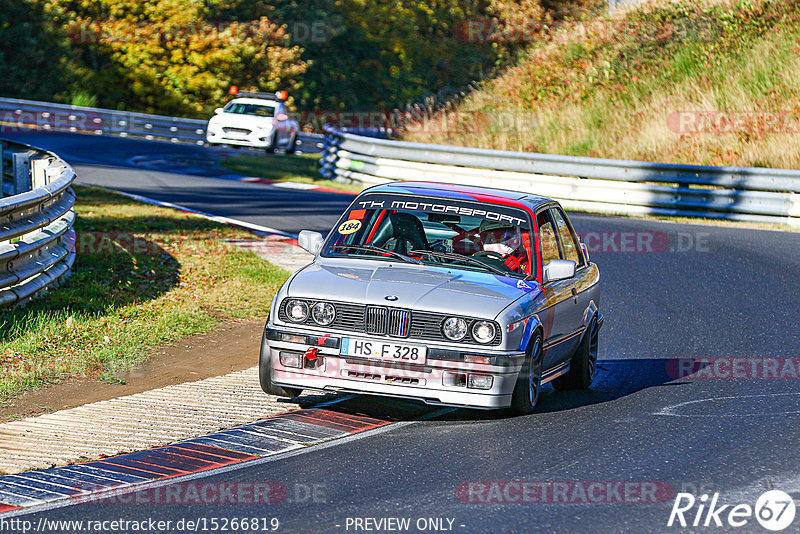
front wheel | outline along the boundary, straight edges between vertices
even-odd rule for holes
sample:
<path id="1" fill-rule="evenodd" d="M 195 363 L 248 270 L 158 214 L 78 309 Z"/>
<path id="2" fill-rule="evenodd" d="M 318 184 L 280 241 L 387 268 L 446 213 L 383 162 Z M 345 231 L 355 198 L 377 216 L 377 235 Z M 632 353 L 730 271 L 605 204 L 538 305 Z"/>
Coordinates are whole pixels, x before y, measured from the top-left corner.
<path id="1" fill-rule="evenodd" d="M 287 154 L 293 154 L 296 152 L 297 146 L 297 135 L 295 134 L 291 139 L 286 151 Z"/>
<path id="2" fill-rule="evenodd" d="M 599 327 L 596 315 L 590 322 L 583 340 L 582 341 L 572 358 L 569 372 L 553 381 L 554 388 L 558 390 L 572 390 L 589 388 L 595 377 L 599 342 Z"/>
<path id="3" fill-rule="evenodd" d="M 277 134 L 273 134 L 270 141 L 269 145 L 265 148 L 266 153 L 271 154 L 272 154 L 276 151 Z"/>
<path id="4" fill-rule="evenodd" d="M 303 390 L 299 388 L 281 387 L 272 383 L 272 363 L 271 352 L 264 334 L 262 340 L 259 363 L 259 377 L 261 388 L 265 393 L 273 395 L 293 398 L 299 396 Z"/>
<path id="5" fill-rule="evenodd" d="M 537 331 L 529 344 L 529 348 L 525 363 L 520 371 L 515 388 L 512 395 L 511 406 L 511 410 L 514 414 L 521 415 L 525 415 L 533 413 L 537 404 L 541 388 L 542 346 L 542 338 L 541 333 Z"/>

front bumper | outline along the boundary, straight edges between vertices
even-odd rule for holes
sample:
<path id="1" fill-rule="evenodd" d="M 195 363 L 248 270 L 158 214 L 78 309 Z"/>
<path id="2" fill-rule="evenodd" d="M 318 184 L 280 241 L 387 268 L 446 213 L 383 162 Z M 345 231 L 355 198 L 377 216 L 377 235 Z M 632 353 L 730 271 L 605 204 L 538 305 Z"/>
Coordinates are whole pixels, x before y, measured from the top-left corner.
<path id="1" fill-rule="evenodd" d="M 258 148 L 266 148 L 272 145 L 272 139 L 274 135 L 274 130 L 266 131 L 253 130 L 249 135 L 243 136 L 227 134 L 220 130 L 209 130 L 206 135 L 207 142 L 211 144 L 222 144 L 244 146 Z"/>
<path id="2" fill-rule="evenodd" d="M 482 347 L 449 347 L 407 339 L 399 340 L 358 334 L 352 337 L 365 340 L 428 345 L 428 358 L 425 365 L 403 364 L 339 355 L 340 335 L 327 336 L 293 327 L 275 327 L 267 325 L 265 338 L 267 354 L 262 356 L 271 358 L 273 384 L 280 386 L 327 391 L 331 390 L 415 399 L 429 404 L 487 409 L 509 407 L 519 371 L 524 360 L 524 352 L 497 352 L 482 350 Z M 491 385 L 487 390 L 467 386 L 472 383 L 468 375 L 479 377 L 492 376 Z M 301 368 L 285 366 L 281 360 L 281 354 L 294 356 L 303 355 Z M 463 361 L 464 354 L 492 357 L 490 363 L 468 363 Z M 311 361 L 305 357 L 308 349 L 314 349 Z"/>

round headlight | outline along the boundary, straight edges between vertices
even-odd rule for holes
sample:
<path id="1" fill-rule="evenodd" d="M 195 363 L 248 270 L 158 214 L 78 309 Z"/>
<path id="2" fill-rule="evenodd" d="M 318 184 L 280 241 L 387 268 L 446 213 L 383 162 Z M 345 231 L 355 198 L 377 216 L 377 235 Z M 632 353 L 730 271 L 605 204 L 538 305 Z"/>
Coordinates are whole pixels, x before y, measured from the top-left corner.
<path id="1" fill-rule="evenodd" d="M 318 324 L 324 326 L 329 325 L 335 320 L 335 309 L 332 304 L 324 302 L 319 302 L 312 306 L 311 315 L 314 321 Z"/>
<path id="2" fill-rule="evenodd" d="M 446 337 L 451 340 L 456 341 L 462 340 L 466 336 L 468 328 L 467 322 L 463 318 L 451 317 L 444 321 L 443 326 L 443 332 Z"/>
<path id="3" fill-rule="evenodd" d="M 494 324 L 488 321 L 477 321 L 472 327 L 472 335 L 475 340 L 481 343 L 489 343 L 494 339 L 496 331 Z"/>
<path id="4" fill-rule="evenodd" d="M 299 300 L 290 300 L 287 304 L 286 309 L 286 313 L 289 319 L 294 322 L 304 322 L 308 318 L 309 312 L 309 307 L 306 302 Z"/>

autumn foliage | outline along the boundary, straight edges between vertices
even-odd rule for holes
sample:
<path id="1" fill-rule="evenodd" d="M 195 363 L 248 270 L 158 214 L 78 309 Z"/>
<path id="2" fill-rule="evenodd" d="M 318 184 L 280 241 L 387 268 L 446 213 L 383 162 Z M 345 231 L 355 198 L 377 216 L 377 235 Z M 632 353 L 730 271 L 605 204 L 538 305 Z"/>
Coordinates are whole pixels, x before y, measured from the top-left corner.
<path id="1" fill-rule="evenodd" d="M 230 85 L 266 91 L 288 89 L 293 96 L 291 104 L 301 110 L 385 110 L 432 95 L 454 93 L 495 73 L 500 60 L 508 55 L 508 46 L 496 43 L 464 44 L 458 37 L 457 27 L 473 19 L 543 17 L 539 1 L 482 0 L 470 3 L 457 0 L 400 0 L 392 2 L 349 0 L 0 0 L 0 95 L 75 103 L 89 102 L 108 108 L 204 117 L 223 100 Z"/>

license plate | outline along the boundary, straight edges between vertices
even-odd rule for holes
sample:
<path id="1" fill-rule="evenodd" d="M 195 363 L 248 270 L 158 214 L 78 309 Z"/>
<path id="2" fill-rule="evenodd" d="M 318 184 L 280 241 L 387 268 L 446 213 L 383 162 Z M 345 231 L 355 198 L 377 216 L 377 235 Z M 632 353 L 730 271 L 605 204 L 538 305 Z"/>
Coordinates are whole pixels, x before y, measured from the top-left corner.
<path id="1" fill-rule="evenodd" d="M 402 363 L 423 364 L 426 362 L 427 346 L 383 342 L 372 340 L 367 340 L 348 338 L 342 338 L 341 342 L 340 355 L 360 357 L 385 361 Z"/>

